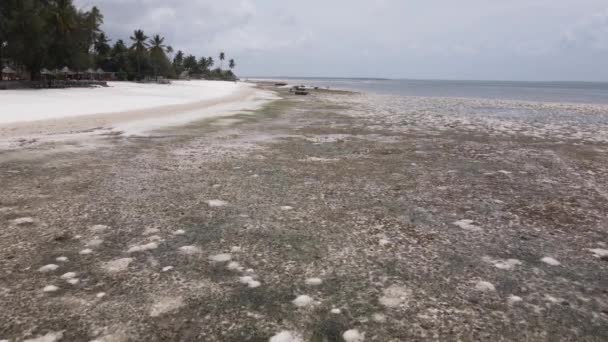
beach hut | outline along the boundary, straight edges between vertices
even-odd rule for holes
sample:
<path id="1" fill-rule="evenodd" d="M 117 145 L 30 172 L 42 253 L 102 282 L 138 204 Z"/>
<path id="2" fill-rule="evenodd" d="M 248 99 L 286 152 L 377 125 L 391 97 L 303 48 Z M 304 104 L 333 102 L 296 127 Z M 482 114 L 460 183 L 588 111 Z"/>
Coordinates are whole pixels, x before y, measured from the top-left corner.
<path id="1" fill-rule="evenodd" d="M 190 73 L 189 70 L 184 70 L 183 73 L 182 71 L 178 77 L 180 79 L 184 80 L 188 80 L 190 79 L 189 74 Z"/>
<path id="2" fill-rule="evenodd" d="M 18 78 L 17 72 L 11 68 L 7 66 L 1 69 L 1 80 L 9 80 L 7 81 L 17 80 Z"/>
<path id="3" fill-rule="evenodd" d="M 45 68 L 44 68 L 40 70 L 41 80 L 42 78 L 41 82 L 34 83 L 34 87 L 40 87 L 44 88 L 49 87 L 49 88 L 53 86 L 53 83 L 56 76 L 56 72 L 55 71 L 51 71 Z"/>
<path id="4" fill-rule="evenodd" d="M 91 68 L 88 68 L 83 74 L 85 75 L 85 79 L 90 80 L 92 80 L 96 78 L 96 71 Z"/>
<path id="5" fill-rule="evenodd" d="M 41 75 L 43 80 L 47 80 L 54 79 L 55 77 L 55 72 L 49 70 L 45 68 L 42 68 L 40 72 Z"/>
<path id="6" fill-rule="evenodd" d="M 42 70 L 41 68 L 40 74 L 48 77 L 49 76 L 53 76 L 54 74 L 55 73 L 45 68 L 43 68 Z"/>
<path id="7" fill-rule="evenodd" d="M 114 75 L 114 73 L 110 72 L 105 72 L 103 69 L 99 68 L 96 71 L 97 76 L 97 80 L 104 81 L 112 80 Z"/>
<path id="8" fill-rule="evenodd" d="M 65 67 L 60 70 L 59 73 L 63 74 L 65 77 L 65 79 L 71 79 L 75 77 L 73 76 L 77 74 L 76 73 L 68 68 L 66 65 Z"/>
<path id="9" fill-rule="evenodd" d="M 49 70 L 45 68 L 41 69 L 40 73 L 43 79 L 53 79 L 56 77 L 57 73 L 57 71 Z"/>

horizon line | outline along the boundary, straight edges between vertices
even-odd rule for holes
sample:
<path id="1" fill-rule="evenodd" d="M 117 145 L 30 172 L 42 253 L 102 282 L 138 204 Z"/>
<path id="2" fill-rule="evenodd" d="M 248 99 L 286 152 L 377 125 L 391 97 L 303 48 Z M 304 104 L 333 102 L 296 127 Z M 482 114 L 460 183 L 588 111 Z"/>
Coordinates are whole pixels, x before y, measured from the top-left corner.
<path id="1" fill-rule="evenodd" d="M 446 78 L 398 78 L 376 77 L 361 77 L 353 76 L 355 77 L 333 76 L 239 76 L 242 78 L 249 78 L 256 79 L 254 78 L 267 79 L 308 79 L 315 80 L 313 79 L 322 80 L 367 80 L 390 81 L 436 81 L 471 82 L 510 82 L 533 83 L 608 83 L 608 80 L 599 81 L 597 80 L 532 80 L 500 79 L 460 79 L 452 78 L 454 79 Z"/>

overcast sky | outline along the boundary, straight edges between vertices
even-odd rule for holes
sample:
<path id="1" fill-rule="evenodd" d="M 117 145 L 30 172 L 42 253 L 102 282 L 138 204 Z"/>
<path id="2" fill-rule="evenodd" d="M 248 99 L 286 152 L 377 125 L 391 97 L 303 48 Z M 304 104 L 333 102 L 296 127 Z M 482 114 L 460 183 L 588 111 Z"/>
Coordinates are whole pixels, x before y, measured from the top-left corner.
<path id="1" fill-rule="evenodd" d="M 104 29 L 112 39 L 126 39 L 134 29 L 141 28 L 149 35 L 160 32 L 174 48 L 198 55 L 217 55 L 221 49 L 237 61 L 237 74 L 244 76 L 313 76 L 499 80 L 573 80 L 608 81 L 608 0 L 314 0 L 297 1 L 277 0 L 75 0 L 76 4 L 84 9 L 96 4 L 105 16 Z"/>

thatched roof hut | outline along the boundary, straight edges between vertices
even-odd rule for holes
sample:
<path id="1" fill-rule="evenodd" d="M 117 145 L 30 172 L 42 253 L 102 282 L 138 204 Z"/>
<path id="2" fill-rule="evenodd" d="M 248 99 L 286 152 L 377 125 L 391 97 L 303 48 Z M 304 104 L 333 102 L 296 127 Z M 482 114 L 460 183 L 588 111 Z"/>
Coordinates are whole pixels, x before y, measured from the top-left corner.
<path id="1" fill-rule="evenodd" d="M 49 70 L 45 68 L 44 68 L 40 70 L 40 73 L 43 79 L 46 80 L 50 78 L 55 78 L 56 76 L 56 72 L 54 71 Z"/>
<path id="2" fill-rule="evenodd" d="M 2 68 L 1 73 L 4 74 L 17 74 L 17 72 L 8 66 L 4 66 L 6 67 Z"/>
<path id="3" fill-rule="evenodd" d="M 66 66 L 60 70 L 60 74 L 61 73 L 69 75 L 74 75 L 75 73 Z"/>
<path id="4" fill-rule="evenodd" d="M 0 71 L 1 71 L 0 76 L 0 80 L 9 80 L 9 81 L 18 79 L 18 73 L 13 69 L 8 66 L 4 66 Z"/>
<path id="5" fill-rule="evenodd" d="M 189 70 L 184 70 L 181 74 L 180 72 L 179 79 L 189 79 Z"/>

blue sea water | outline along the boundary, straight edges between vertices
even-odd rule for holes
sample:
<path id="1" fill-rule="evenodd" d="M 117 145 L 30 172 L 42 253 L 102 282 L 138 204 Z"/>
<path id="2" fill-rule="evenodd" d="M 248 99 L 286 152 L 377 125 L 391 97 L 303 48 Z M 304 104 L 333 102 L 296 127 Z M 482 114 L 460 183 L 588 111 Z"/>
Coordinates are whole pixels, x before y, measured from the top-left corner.
<path id="1" fill-rule="evenodd" d="M 402 80 L 368 79 L 324 78 L 272 78 L 275 80 L 280 79 L 292 84 L 303 84 L 307 85 L 381 94 L 409 96 L 483 98 L 488 99 L 515 100 L 543 102 L 608 104 L 608 83 L 588 82 L 531 82 L 509 81 L 463 81 L 441 80 Z"/>

